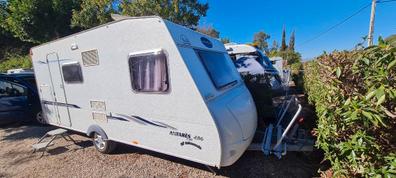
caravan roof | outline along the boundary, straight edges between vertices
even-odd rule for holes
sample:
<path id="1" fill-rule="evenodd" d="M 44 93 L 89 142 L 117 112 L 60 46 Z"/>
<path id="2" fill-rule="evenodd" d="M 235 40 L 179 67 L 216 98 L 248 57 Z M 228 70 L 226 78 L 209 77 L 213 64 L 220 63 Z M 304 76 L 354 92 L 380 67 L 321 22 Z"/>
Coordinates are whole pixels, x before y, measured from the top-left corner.
<path id="1" fill-rule="evenodd" d="M 246 44 L 226 44 L 225 46 L 228 53 L 233 59 L 235 64 L 237 68 L 240 73 L 247 72 L 254 75 L 257 74 L 271 73 L 276 74 L 278 73 L 276 69 L 273 66 L 270 60 L 263 52 L 256 48 L 250 45 Z"/>

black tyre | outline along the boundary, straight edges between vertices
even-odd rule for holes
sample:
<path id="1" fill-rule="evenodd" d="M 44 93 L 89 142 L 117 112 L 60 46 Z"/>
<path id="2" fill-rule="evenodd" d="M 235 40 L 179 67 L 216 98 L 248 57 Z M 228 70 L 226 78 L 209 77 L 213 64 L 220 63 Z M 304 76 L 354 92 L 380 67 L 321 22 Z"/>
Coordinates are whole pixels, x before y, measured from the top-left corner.
<path id="1" fill-rule="evenodd" d="M 116 147 L 116 143 L 106 139 L 104 139 L 104 136 L 103 136 L 98 133 L 94 133 L 93 138 L 93 143 L 96 149 L 97 150 L 102 153 L 107 154 L 112 153 Z"/>
<path id="2" fill-rule="evenodd" d="M 35 116 L 35 120 L 39 123 L 44 125 L 48 124 L 47 121 L 44 116 L 41 110 L 40 112 L 38 112 Z"/>

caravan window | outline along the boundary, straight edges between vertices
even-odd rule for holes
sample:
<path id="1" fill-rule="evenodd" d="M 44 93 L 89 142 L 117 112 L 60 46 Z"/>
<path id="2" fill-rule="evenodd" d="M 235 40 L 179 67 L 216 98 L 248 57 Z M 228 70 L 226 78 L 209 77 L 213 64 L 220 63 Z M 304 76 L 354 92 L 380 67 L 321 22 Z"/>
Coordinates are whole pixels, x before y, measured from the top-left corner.
<path id="1" fill-rule="evenodd" d="M 227 59 L 224 53 L 214 52 L 204 51 L 200 50 L 196 50 L 196 51 L 208 72 L 215 86 L 219 89 L 229 85 L 237 82 L 237 79 L 232 75 L 234 71 L 232 71 L 232 64 L 230 65 L 231 60 Z"/>
<path id="2" fill-rule="evenodd" d="M 164 92 L 168 91 L 169 87 L 168 76 L 167 62 L 166 55 L 161 51 L 154 52 L 139 54 L 134 54 L 130 55 L 129 59 L 129 63 L 130 73 L 132 85 L 133 90 L 140 92 Z"/>
<path id="3" fill-rule="evenodd" d="M 62 70 L 64 81 L 67 83 L 82 83 L 83 81 L 83 79 L 81 67 L 79 63 L 77 62 L 73 62 L 75 63 L 67 63 L 62 65 Z"/>

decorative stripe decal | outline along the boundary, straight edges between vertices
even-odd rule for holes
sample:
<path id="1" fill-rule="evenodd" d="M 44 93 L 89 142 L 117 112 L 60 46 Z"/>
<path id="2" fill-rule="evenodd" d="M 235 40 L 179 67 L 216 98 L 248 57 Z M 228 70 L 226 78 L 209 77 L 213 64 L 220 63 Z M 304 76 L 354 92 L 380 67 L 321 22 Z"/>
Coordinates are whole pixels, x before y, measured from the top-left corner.
<path id="1" fill-rule="evenodd" d="M 73 104 L 69 104 L 65 103 L 57 102 L 42 100 L 42 103 L 48 105 L 53 105 L 66 107 L 70 107 L 79 109 L 82 108 L 77 105 Z"/>
<path id="2" fill-rule="evenodd" d="M 121 117 L 113 116 L 107 115 L 107 118 L 112 119 L 124 121 L 130 121 Z"/>
<path id="3" fill-rule="evenodd" d="M 131 116 L 133 117 L 140 120 L 141 121 L 142 121 L 148 124 L 153 125 L 158 127 L 167 128 L 167 127 L 162 125 L 156 124 L 152 122 L 138 116 Z"/>
<path id="4" fill-rule="evenodd" d="M 181 143 L 180 142 L 181 146 L 188 145 L 190 145 L 195 147 L 199 149 L 202 149 L 201 146 L 195 143 L 187 141 L 182 142 Z"/>
<path id="5" fill-rule="evenodd" d="M 107 119 L 111 119 L 123 121 L 127 121 L 127 122 L 131 121 L 144 125 L 149 125 L 164 128 L 168 128 L 173 130 L 177 130 L 177 129 L 173 127 L 168 125 L 161 122 L 155 121 L 151 121 L 138 116 L 131 116 L 120 114 L 116 114 L 116 116 L 115 116 L 111 114 L 106 116 L 109 118 Z"/>

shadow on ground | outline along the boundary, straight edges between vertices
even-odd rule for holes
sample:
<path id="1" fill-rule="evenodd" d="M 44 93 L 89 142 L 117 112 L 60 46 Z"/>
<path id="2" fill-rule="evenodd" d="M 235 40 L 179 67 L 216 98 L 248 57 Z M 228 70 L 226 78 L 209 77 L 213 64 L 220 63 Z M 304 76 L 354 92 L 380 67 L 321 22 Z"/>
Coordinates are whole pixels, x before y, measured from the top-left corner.
<path id="1" fill-rule="evenodd" d="M 24 125 L 17 123 L 12 123 L 14 124 L 9 124 L 0 126 L 0 128 L 5 130 L 5 132 L 16 132 L 11 134 L 10 134 L 0 139 L 3 140 L 11 140 L 9 141 L 16 140 L 21 140 L 31 138 L 37 138 L 37 139 L 41 137 L 47 132 L 54 129 L 56 127 L 50 126 L 46 126 L 35 124 L 29 123 L 31 124 Z"/>
<path id="2" fill-rule="evenodd" d="M 264 156 L 263 152 L 253 151 L 246 151 L 238 161 L 231 166 L 222 168 L 219 170 L 212 167 L 208 168 L 207 166 L 201 164 L 159 153 L 123 144 L 119 144 L 113 154 L 138 154 L 142 155 L 145 154 L 174 162 L 198 169 L 210 172 L 214 170 L 217 176 L 218 175 L 229 177 L 301 177 L 314 177 L 319 176 L 317 171 L 320 169 L 320 163 L 323 158 L 322 153 L 316 152 L 316 151 L 308 154 L 298 153 L 289 153 L 281 159 L 279 159 L 274 156 Z"/>

